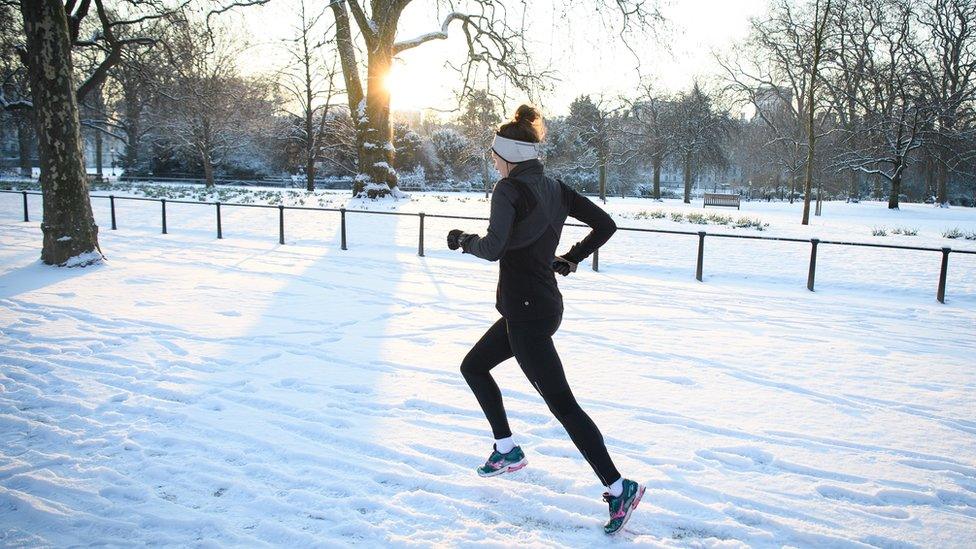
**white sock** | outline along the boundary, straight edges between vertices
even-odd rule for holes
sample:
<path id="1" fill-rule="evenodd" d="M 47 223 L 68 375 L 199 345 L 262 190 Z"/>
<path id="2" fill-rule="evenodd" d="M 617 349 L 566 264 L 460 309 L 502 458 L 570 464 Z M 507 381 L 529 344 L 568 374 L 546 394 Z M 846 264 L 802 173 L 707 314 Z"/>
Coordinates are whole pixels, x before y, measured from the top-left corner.
<path id="1" fill-rule="evenodd" d="M 608 491 L 612 497 L 618 497 L 622 494 L 623 488 L 623 480 L 622 477 L 608 487 Z"/>
<path id="2" fill-rule="evenodd" d="M 495 442 L 496 450 L 502 454 L 506 454 L 512 450 L 515 446 L 515 444 L 512 437 L 509 437 L 501 439 L 496 439 Z"/>

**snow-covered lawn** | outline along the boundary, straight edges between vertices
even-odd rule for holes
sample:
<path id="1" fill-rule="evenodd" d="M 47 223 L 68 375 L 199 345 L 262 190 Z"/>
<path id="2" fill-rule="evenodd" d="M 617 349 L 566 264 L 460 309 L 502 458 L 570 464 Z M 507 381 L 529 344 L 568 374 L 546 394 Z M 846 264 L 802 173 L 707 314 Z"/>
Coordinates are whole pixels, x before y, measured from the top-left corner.
<path id="1" fill-rule="evenodd" d="M 349 250 L 339 250 L 338 213 L 287 211 L 285 246 L 277 245 L 278 211 L 224 208 L 224 240 L 216 241 L 212 206 L 170 205 L 167 236 L 159 234 L 159 204 L 117 201 L 119 231 L 109 231 L 107 199 L 93 202 L 108 263 L 91 269 L 59 270 L 38 265 L 40 197 L 32 197 L 32 223 L 21 222 L 21 196 L 0 193 L 0 545 L 61 546 L 78 544 L 256 546 L 594 546 L 604 544 L 602 488 L 513 361 L 495 369 L 518 439 L 529 455 L 529 468 L 487 481 L 473 473 L 491 449 L 487 424 L 457 369 L 463 355 L 493 321 L 495 266 L 446 250 L 441 242 L 448 228 L 483 230 L 485 223 L 427 219 L 426 258 L 417 258 L 417 218 L 348 214 Z M 617 543 L 651 546 L 789 546 L 968 547 L 976 542 L 976 256 L 951 255 L 946 305 L 935 302 L 939 253 L 822 247 L 815 294 L 805 289 L 809 245 L 712 239 L 706 242 L 705 283 L 694 281 L 697 237 L 619 232 L 601 253 L 601 273 L 586 269 L 560 282 L 568 307 L 556 340 L 576 396 L 601 428 L 621 472 L 648 484 L 644 500 Z M 761 218 L 770 225 L 765 232 L 704 225 L 704 230 L 975 249 L 976 242 L 941 238 L 943 229 L 976 230 L 976 211 L 911 205 L 892 213 L 879 204 L 829 204 L 811 228 L 798 226 L 799 205 L 753 204 L 717 214 Z M 362 208 L 485 216 L 488 205 L 477 195 L 414 195 L 413 200 Z M 608 205 L 620 225 L 698 230 L 699 226 L 662 219 L 632 219 L 641 209 L 700 214 L 701 206 L 614 199 Z M 918 228 L 918 236 L 870 237 L 877 226 Z M 576 241 L 582 230 L 572 229 L 563 238 Z"/>

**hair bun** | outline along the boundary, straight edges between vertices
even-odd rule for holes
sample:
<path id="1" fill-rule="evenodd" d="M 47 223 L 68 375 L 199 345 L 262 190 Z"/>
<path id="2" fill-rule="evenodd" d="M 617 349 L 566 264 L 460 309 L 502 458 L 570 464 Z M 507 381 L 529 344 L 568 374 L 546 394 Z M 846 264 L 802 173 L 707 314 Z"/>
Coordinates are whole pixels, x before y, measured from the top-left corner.
<path id="1" fill-rule="evenodd" d="M 523 104 L 518 107 L 513 117 L 512 121 L 501 125 L 497 131 L 498 135 L 511 139 L 533 143 L 539 143 L 543 141 L 546 133 L 545 125 L 540 111 L 531 105 Z"/>
<path id="2" fill-rule="evenodd" d="M 523 120 L 529 123 L 533 123 L 542 116 L 536 108 L 526 104 L 524 104 L 519 106 L 515 114 L 514 119 L 517 122 L 522 122 Z"/>

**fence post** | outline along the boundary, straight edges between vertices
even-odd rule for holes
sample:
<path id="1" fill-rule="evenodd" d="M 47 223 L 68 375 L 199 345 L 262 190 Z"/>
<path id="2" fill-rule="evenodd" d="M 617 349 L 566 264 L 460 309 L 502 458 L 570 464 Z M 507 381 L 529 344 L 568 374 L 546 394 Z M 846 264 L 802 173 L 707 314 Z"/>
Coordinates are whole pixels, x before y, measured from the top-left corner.
<path id="1" fill-rule="evenodd" d="M 22 191 L 23 195 L 23 206 L 24 218 L 24 222 L 29 222 L 28 203 L 28 196 L 27 191 Z"/>
<path id="2" fill-rule="evenodd" d="M 341 250 L 347 250 L 346 235 L 346 212 L 345 208 L 340 208 L 341 218 Z"/>
<path id="3" fill-rule="evenodd" d="M 937 293 L 937 300 L 941 303 L 945 304 L 945 295 L 947 272 L 949 253 L 951 252 L 951 248 L 947 247 L 942 247 L 942 257 L 940 275 Z"/>
<path id="4" fill-rule="evenodd" d="M 222 239 L 222 229 L 221 208 L 221 204 L 219 201 L 215 203 L 216 207 L 217 236 L 218 239 Z"/>
<path id="5" fill-rule="evenodd" d="M 807 287 L 810 292 L 814 291 L 817 250 L 820 240 L 816 238 L 811 238 L 811 253 L 809 267 Z"/>
<path id="6" fill-rule="evenodd" d="M 161 199 L 162 224 L 162 234 L 167 234 L 166 211 L 166 199 Z"/>
<path id="7" fill-rule="evenodd" d="M 424 227 L 425 213 L 419 213 L 420 222 L 419 231 L 418 254 L 420 257 L 424 257 Z"/>
<path id="8" fill-rule="evenodd" d="M 115 199 L 114 195 L 110 195 L 110 200 L 111 222 L 111 230 L 117 230 L 116 218 L 115 205 Z"/>
<path id="9" fill-rule="evenodd" d="M 704 243 L 706 232 L 704 231 L 698 231 L 699 238 L 698 253 L 697 259 L 696 278 L 699 282 L 703 280 L 703 253 Z"/>
<path id="10" fill-rule="evenodd" d="M 599 249 L 598 249 L 593 252 L 592 267 L 593 271 L 598 272 L 599 270 Z"/>
<path id="11" fill-rule="evenodd" d="M 279 244 L 285 244 L 284 235 L 284 206 L 279 204 Z"/>

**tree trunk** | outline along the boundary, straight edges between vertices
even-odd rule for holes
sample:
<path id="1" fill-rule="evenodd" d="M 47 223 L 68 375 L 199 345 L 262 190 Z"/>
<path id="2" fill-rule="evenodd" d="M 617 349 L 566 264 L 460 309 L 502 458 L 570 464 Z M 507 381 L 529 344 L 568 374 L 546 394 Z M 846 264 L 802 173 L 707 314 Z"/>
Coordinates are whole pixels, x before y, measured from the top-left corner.
<path id="1" fill-rule="evenodd" d="M 490 183 L 488 159 L 490 153 L 485 153 L 481 159 L 481 166 L 482 176 L 485 193 L 486 200 L 489 196 Z"/>
<path id="2" fill-rule="evenodd" d="M 658 154 L 653 159 L 653 194 L 654 198 L 658 200 L 661 198 L 660 191 L 660 179 L 662 159 Z"/>
<path id="3" fill-rule="evenodd" d="M 855 171 L 851 170 L 850 173 L 849 196 L 849 201 L 859 200 L 859 174 Z"/>
<path id="4" fill-rule="evenodd" d="M 26 113 L 16 113 L 17 126 L 18 148 L 20 173 L 22 177 L 31 178 L 33 174 L 32 167 L 31 146 L 33 137 L 31 129 L 31 121 L 29 117 Z"/>
<path id="5" fill-rule="evenodd" d="M 691 191 L 692 165 L 690 155 L 686 155 L 684 162 L 684 203 L 690 204 Z"/>
<path id="6" fill-rule="evenodd" d="M 374 198 L 387 195 L 397 184 L 397 174 L 392 166 L 393 162 L 392 128 L 390 120 L 390 94 L 386 87 L 384 80 L 391 67 L 392 61 L 392 42 L 388 43 L 384 42 L 376 45 L 368 54 L 366 98 L 360 108 L 363 115 L 359 125 L 360 140 L 359 157 L 359 174 L 356 179 L 355 194 L 368 196 Z M 367 187 L 369 183 L 377 186 Z"/>
<path id="7" fill-rule="evenodd" d="M 896 169 L 895 174 L 891 180 L 891 192 L 889 197 L 888 206 L 889 209 L 899 209 L 899 198 L 902 176 L 901 171 Z"/>
<path id="8" fill-rule="evenodd" d="M 804 186 L 804 203 L 802 219 L 802 225 L 808 225 L 812 190 L 813 168 L 815 153 L 816 135 L 814 131 L 815 115 L 815 95 L 821 50 L 823 43 L 823 35 L 830 9 L 830 0 L 826 0 L 821 21 L 819 0 L 815 3 L 814 24 L 814 45 L 813 57 L 810 69 L 810 77 L 807 106 L 807 145 L 806 174 Z M 817 212 L 820 208 L 819 188 L 818 183 L 818 193 Z"/>
<path id="9" fill-rule="evenodd" d="M 794 200 L 796 189 L 797 178 L 795 170 L 792 170 L 790 178 L 790 186 L 789 203 L 792 204 L 794 203 Z"/>
<path id="10" fill-rule="evenodd" d="M 822 205 L 823 201 L 822 192 L 822 177 L 819 177 L 817 185 L 817 198 L 815 212 L 815 216 L 821 216 L 822 212 Z"/>
<path id="11" fill-rule="evenodd" d="M 103 260 L 97 239 L 98 228 L 93 219 L 84 162 L 79 114 L 72 74 L 71 42 L 64 5 L 58 0 L 21 0 L 20 5 L 26 40 L 26 57 L 28 62 L 40 167 L 40 182 L 43 194 L 43 244 L 41 258 L 44 263 L 53 265 L 84 266 Z"/>
<path id="12" fill-rule="evenodd" d="M 313 192 L 315 189 L 315 184 L 314 180 L 315 174 L 314 155 L 310 153 L 307 157 L 306 166 L 306 190 L 309 192 Z"/>
<path id="13" fill-rule="evenodd" d="M 940 162 L 938 162 L 936 167 L 937 187 L 937 195 L 936 202 L 942 207 L 947 207 L 949 202 L 948 200 L 947 191 L 948 171 L 944 165 Z"/>
<path id="14" fill-rule="evenodd" d="M 202 132 L 202 141 L 200 149 L 201 155 L 201 159 L 204 171 L 206 188 L 211 189 L 215 186 L 213 160 L 213 147 L 211 126 L 209 118 L 205 117 L 201 120 Z"/>
<path id="15" fill-rule="evenodd" d="M 605 161 L 600 163 L 599 170 L 598 180 L 599 184 L 599 197 L 601 201 L 606 202 L 606 189 L 607 169 Z"/>
<path id="16" fill-rule="evenodd" d="M 101 130 L 96 129 L 94 132 L 95 142 L 95 154 L 96 174 L 99 182 L 103 180 L 103 172 L 102 168 L 103 160 L 103 142 Z"/>
<path id="17" fill-rule="evenodd" d="M 317 140 L 315 135 L 313 135 L 313 112 L 311 106 L 312 97 L 310 84 L 306 87 L 307 95 L 307 106 L 305 110 L 305 131 L 306 135 L 305 146 L 305 161 L 306 189 L 309 193 L 315 190 L 315 185 L 314 181 L 315 173 L 315 167 L 314 162 L 316 154 Z"/>
<path id="18" fill-rule="evenodd" d="M 123 170 L 128 175 L 134 175 L 130 173 L 135 171 L 139 161 L 139 147 L 140 119 L 142 107 L 140 98 L 136 96 L 134 90 L 126 89 L 125 98 L 125 127 L 126 147 L 123 159 Z"/>
<path id="19" fill-rule="evenodd" d="M 206 186 L 209 190 L 215 187 L 214 173 L 212 161 L 209 150 L 205 150 L 201 156 L 204 171 Z"/>

